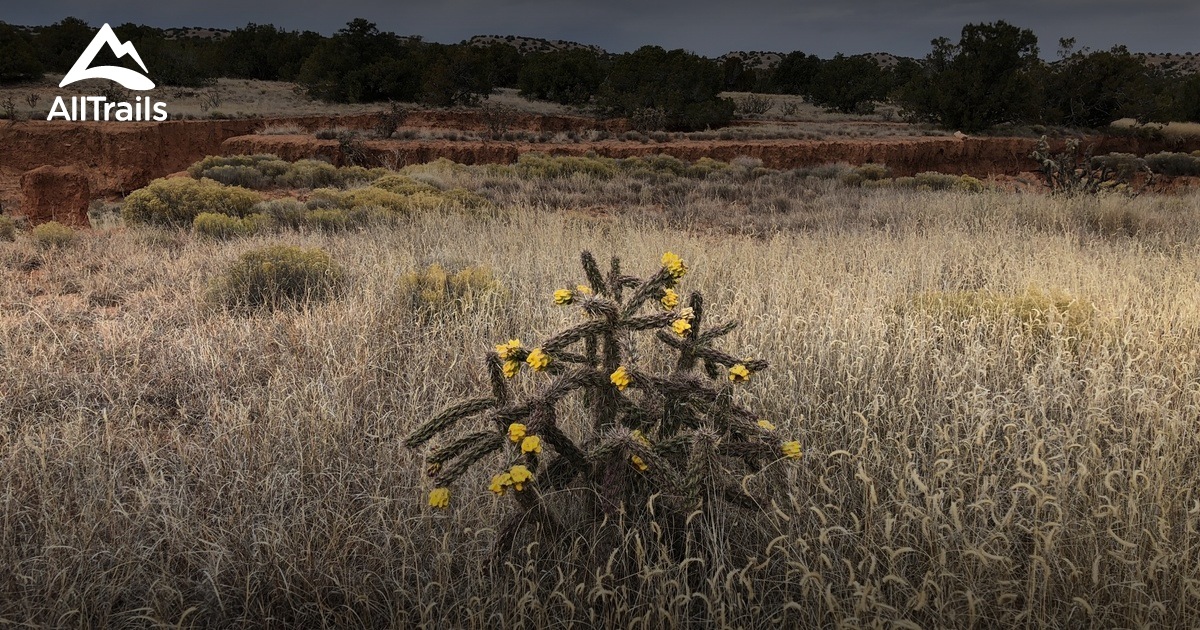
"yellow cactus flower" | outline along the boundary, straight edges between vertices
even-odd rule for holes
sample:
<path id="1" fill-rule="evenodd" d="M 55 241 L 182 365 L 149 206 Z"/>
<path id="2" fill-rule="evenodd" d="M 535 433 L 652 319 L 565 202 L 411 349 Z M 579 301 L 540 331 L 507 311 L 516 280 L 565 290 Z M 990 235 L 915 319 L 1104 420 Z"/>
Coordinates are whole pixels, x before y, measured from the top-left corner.
<path id="1" fill-rule="evenodd" d="M 687 267 L 683 260 L 677 255 L 669 251 L 663 254 L 661 261 L 664 268 L 677 280 L 685 275 L 687 271 Z"/>
<path id="2" fill-rule="evenodd" d="M 792 459 L 798 459 L 802 457 L 801 447 L 798 441 L 790 441 L 782 444 L 782 451 L 785 457 Z"/>
<path id="3" fill-rule="evenodd" d="M 543 352 L 539 347 L 530 352 L 525 361 L 536 371 L 543 371 L 550 362 L 550 357 Z"/>
<path id="4" fill-rule="evenodd" d="M 761 419 L 757 421 L 757 425 L 761 428 L 767 431 L 774 431 L 777 427 L 772 423 L 765 419 Z"/>
<path id="5" fill-rule="evenodd" d="M 432 507 L 442 509 L 446 508 L 449 504 L 450 492 L 448 488 L 436 488 L 430 492 L 429 499 L 429 505 Z"/>
<path id="6" fill-rule="evenodd" d="M 669 288 L 665 290 L 663 297 L 659 300 L 665 310 L 669 310 L 674 308 L 679 304 L 680 296 L 672 289 Z"/>
<path id="7" fill-rule="evenodd" d="M 687 336 L 692 327 L 690 323 L 685 319 L 677 319 L 672 324 L 672 328 L 679 336 L 683 337 Z"/>
<path id="8" fill-rule="evenodd" d="M 685 320 L 690 321 L 694 319 L 694 312 L 693 308 L 689 307 L 683 307 L 679 312 L 679 317 Z"/>
<path id="9" fill-rule="evenodd" d="M 750 376 L 750 372 L 743 363 L 737 363 L 729 369 L 729 380 L 733 382 L 741 382 L 748 381 Z"/>
<path id="10" fill-rule="evenodd" d="M 553 295 L 554 303 L 557 305 L 568 305 L 572 303 L 574 298 L 574 295 L 570 289 L 557 289 Z"/>
<path id="11" fill-rule="evenodd" d="M 631 437 L 636 441 L 648 447 L 651 446 L 651 442 L 644 434 L 641 430 L 636 430 L 631 432 Z"/>
<path id="12" fill-rule="evenodd" d="M 637 455 L 631 456 L 631 461 L 638 469 L 638 470 L 643 472 L 647 470 L 649 466 Z"/>
<path id="13" fill-rule="evenodd" d="M 632 379 L 628 372 L 624 366 L 619 366 L 610 376 L 610 380 L 620 391 L 624 391 L 631 381 Z"/>
<path id="14" fill-rule="evenodd" d="M 593 293 L 592 289 L 586 285 L 577 285 L 576 289 L 576 293 L 580 295 L 592 295 Z"/>
<path id="15" fill-rule="evenodd" d="M 514 465 L 509 471 L 512 481 L 513 487 L 518 491 L 523 491 L 524 484 L 533 480 L 533 475 L 525 465 Z"/>
<path id="16" fill-rule="evenodd" d="M 491 481 L 489 488 L 490 491 L 500 496 L 503 496 L 507 487 L 513 484 L 511 473 L 504 472 L 494 476 Z"/>
<path id="17" fill-rule="evenodd" d="M 523 453 L 529 453 L 540 454 L 542 451 L 541 442 L 539 436 L 532 435 L 524 438 L 521 444 L 521 449 Z"/>
<path id="18" fill-rule="evenodd" d="M 513 360 L 507 360 L 502 367 L 502 372 L 505 377 L 510 379 L 516 376 L 520 368 L 520 362 Z"/>
<path id="19" fill-rule="evenodd" d="M 495 350 L 502 360 L 507 360 L 512 356 L 514 351 L 520 349 L 521 343 L 519 339 L 510 339 L 508 342 L 496 345 Z"/>
<path id="20" fill-rule="evenodd" d="M 526 434 L 527 429 L 526 425 L 519 423 L 511 423 L 508 428 L 508 435 L 510 440 L 515 443 L 520 442 Z"/>

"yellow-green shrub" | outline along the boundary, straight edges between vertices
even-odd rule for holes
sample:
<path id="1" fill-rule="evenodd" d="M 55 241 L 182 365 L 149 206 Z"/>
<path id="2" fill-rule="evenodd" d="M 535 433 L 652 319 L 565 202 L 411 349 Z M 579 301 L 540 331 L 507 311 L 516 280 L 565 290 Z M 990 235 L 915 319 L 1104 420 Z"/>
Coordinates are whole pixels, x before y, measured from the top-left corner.
<path id="1" fill-rule="evenodd" d="M 448 270 L 441 265 L 435 263 L 424 269 L 414 271 L 401 276 L 399 283 L 399 290 L 403 300 L 407 301 L 415 312 L 426 313 L 454 308 L 460 310 L 482 295 L 499 291 L 501 287 L 490 268 L 479 266 L 468 266 L 456 271 Z"/>
<path id="2" fill-rule="evenodd" d="M 304 212 L 303 223 L 307 226 L 325 232 L 332 232 L 343 231 L 352 225 L 353 221 L 346 210 L 340 209 L 321 208 Z"/>
<path id="3" fill-rule="evenodd" d="M 517 175 L 525 179 L 547 179 L 562 178 L 580 175 L 600 179 L 610 179 L 618 173 L 615 160 L 591 156 L 587 157 L 561 156 L 553 157 L 537 153 L 520 155 L 516 168 Z"/>
<path id="4" fill-rule="evenodd" d="M 718 161 L 708 157 L 702 157 L 687 168 L 686 175 L 689 177 L 700 179 L 704 178 L 713 173 L 718 173 L 726 171 L 730 168 L 729 163 Z"/>
<path id="5" fill-rule="evenodd" d="M 430 192 L 434 193 L 439 192 L 437 188 L 431 185 L 417 181 L 411 178 L 397 174 L 389 174 L 372 182 L 371 186 L 385 190 L 396 194 L 405 195 L 423 192 Z"/>
<path id="6" fill-rule="evenodd" d="M 212 180 L 199 180 L 180 178 L 156 179 L 145 187 L 129 194 L 122 208 L 122 217 L 127 223 L 178 226 L 190 224 L 201 213 L 214 213 L 240 217 L 249 214 L 254 206 L 262 199 L 257 193 L 237 186 L 223 186 Z"/>
<path id="7" fill-rule="evenodd" d="M 256 204 L 252 209 L 252 213 L 264 215 L 269 218 L 272 224 L 280 228 L 299 228 L 304 222 L 304 218 L 307 211 L 306 206 L 294 198 L 285 198 L 265 201 Z"/>
<path id="8" fill-rule="evenodd" d="M 347 191 L 340 195 L 338 206 L 344 209 L 367 207 L 378 208 L 401 214 L 407 213 L 413 208 L 412 196 L 399 195 L 382 189 L 368 186 Z"/>
<path id="9" fill-rule="evenodd" d="M 399 169 L 399 174 L 416 179 L 431 179 L 439 180 L 468 172 L 469 168 L 443 157 L 429 163 L 409 165 Z"/>
<path id="10" fill-rule="evenodd" d="M 31 235 L 35 243 L 39 246 L 44 248 L 59 247 L 64 247 L 70 244 L 74 239 L 76 235 L 75 231 L 71 228 L 56 221 L 52 221 L 35 226 L 31 231 Z"/>
<path id="11" fill-rule="evenodd" d="M 345 274 L 322 249 L 282 245 L 275 245 L 249 251 L 228 267 L 222 275 L 213 280 L 210 290 L 212 299 L 225 307 L 237 310 L 270 309 L 313 301 L 322 301 L 338 294 L 344 282 Z"/>
<path id="12" fill-rule="evenodd" d="M 902 186 L 911 182 L 911 186 L 918 189 L 939 190 L 954 190 L 964 192 L 981 192 L 986 188 L 981 180 L 967 175 L 958 176 L 934 172 L 921 172 L 910 180 L 906 178 L 898 178 L 895 183 Z"/>
<path id="13" fill-rule="evenodd" d="M 488 199 L 478 194 L 462 188 L 455 188 L 440 193 L 444 206 L 457 207 L 470 210 L 474 210 L 490 208 L 492 204 Z"/>

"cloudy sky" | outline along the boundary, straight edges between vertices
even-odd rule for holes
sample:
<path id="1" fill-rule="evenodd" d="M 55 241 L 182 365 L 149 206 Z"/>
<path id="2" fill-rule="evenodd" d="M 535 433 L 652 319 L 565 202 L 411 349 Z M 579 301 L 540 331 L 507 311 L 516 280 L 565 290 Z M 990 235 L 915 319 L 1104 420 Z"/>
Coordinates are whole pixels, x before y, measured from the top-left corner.
<path id="1" fill-rule="evenodd" d="M 912 56 L 924 56 L 932 39 L 944 35 L 956 41 L 963 23 L 1003 20 L 1036 31 L 1044 57 L 1053 57 L 1060 37 L 1076 37 L 1080 45 L 1097 49 L 1123 43 L 1136 52 L 1200 52 L 1200 0 L 1028 0 L 953 2 L 934 0 L 830 0 L 825 2 L 752 0 L 476 0 L 425 0 L 418 2 L 371 0 L 339 0 L 316 2 L 297 0 L 219 0 L 189 1 L 71 0 L 63 2 L 4 2 L 0 9 L 0 21 L 26 25 L 48 24 L 67 16 L 77 16 L 93 24 L 135 22 L 161 27 L 198 26 L 233 28 L 254 22 L 329 34 L 354 17 L 368 18 L 384 30 L 424 36 L 428 40 L 451 43 L 479 34 L 508 34 L 580 41 L 620 53 L 650 43 L 715 56 L 733 50 L 803 51 L 825 56 L 883 51 Z"/>

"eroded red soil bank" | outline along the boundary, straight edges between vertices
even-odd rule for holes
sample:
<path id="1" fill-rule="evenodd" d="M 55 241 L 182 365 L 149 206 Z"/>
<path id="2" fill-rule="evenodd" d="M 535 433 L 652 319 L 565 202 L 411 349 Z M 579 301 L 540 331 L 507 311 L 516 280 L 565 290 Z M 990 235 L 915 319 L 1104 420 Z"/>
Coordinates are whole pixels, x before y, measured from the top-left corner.
<path id="1" fill-rule="evenodd" d="M 333 126 L 369 129 L 375 116 L 368 114 L 355 116 L 270 119 L 182 121 L 124 124 L 33 121 L 0 126 L 0 203 L 9 206 L 20 202 L 20 175 L 43 165 L 77 167 L 87 174 L 91 195 L 112 197 L 126 193 L 157 177 L 177 172 L 205 156 L 216 154 L 274 153 L 288 160 L 319 156 L 343 164 L 347 158 L 336 140 L 317 140 L 310 132 Z M 834 162 L 887 164 L 899 176 L 932 170 L 981 177 L 1035 170 L 1038 165 L 1029 157 L 1036 141 L 1024 138 L 935 138 L 815 141 L 809 140 L 630 142 L 608 141 L 592 143 L 557 144 L 491 141 L 362 141 L 358 150 L 372 164 L 405 165 L 444 157 L 462 163 L 513 162 L 523 153 L 537 151 L 554 154 L 581 155 L 592 152 L 612 158 L 664 153 L 689 161 L 705 157 L 728 161 L 743 155 L 759 159 L 769 168 L 789 169 Z M 1098 154 L 1122 151 L 1141 155 L 1164 150 L 1189 151 L 1200 148 L 1200 138 L 1177 142 L 1130 137 L 1094 137 L 1086 140 Z M 607 123 L 585 118 L 521 115 L 512 120 L 509 129 L 538 132 L 580 131 L 601 128 L 617 133 L 624 128 L 621 121 Z M 408 127 L 485 131 L 488 122 L 480 113 L 431 111 L 410 113 L 403 124 Z M 295 125 L 311 135 L 253 135 L 266 126 Z"/>

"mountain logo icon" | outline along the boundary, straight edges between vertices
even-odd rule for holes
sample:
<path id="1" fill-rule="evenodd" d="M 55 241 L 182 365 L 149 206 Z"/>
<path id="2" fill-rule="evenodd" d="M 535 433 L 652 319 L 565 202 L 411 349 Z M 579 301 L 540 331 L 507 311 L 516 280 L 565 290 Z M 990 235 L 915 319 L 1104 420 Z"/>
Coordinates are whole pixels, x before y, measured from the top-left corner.
<path id="1" fill-rule="evenodd" d="M 107 22 L 100 29 L 94 38 L 60 83 L 59 88 L 84 79 L 107 79 L 120 84 L 129 90 L 142 91 L 153 89 L 155 85 L 148 77 L 133 70 L 116 66 L 105 66 L 89 67 L 103 46 L 107 45 L 118 58 L 128 55 L 141 67 L 144 72 L 148 72 L 145 65 L 131 42 L 122 43 Z"/>

